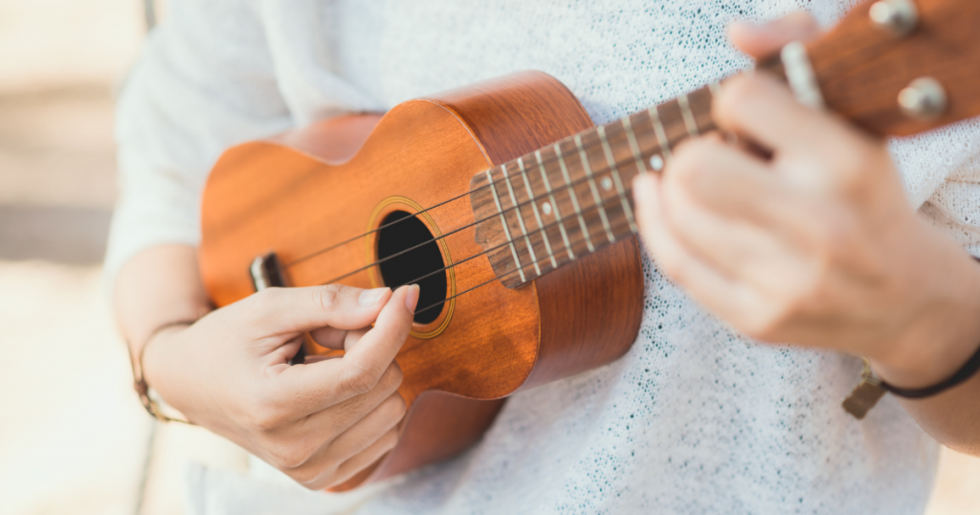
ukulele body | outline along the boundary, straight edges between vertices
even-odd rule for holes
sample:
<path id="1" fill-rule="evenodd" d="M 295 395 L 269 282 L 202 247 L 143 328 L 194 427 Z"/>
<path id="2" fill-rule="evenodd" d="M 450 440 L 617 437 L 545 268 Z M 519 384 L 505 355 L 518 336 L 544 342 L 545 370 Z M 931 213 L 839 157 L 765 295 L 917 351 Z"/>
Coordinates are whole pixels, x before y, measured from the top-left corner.
<path id="1" fill-rule="evenodd" d="M 427 245 L 444 267 L 446 302 L 428 313 L 433 320 L 415 324 L 397 359 L 405 378 L 399 390 L 409 407 L 398 445 L 384 458 L 334 490 L 345 490 L 450 457 L 476 442 L 493 421 L 507 395 L 610 363 L 627 351 L 637 335 L 642 313 L 643 279 L 636 239 L 631 237 L 571 263 L 520 288 L 509 289 L 501 285 L 475 237 L 474 217 L 468 193 L 473 175 L 592 126 L 590 119 L 576 98 L 559 81 L 539 72 L 525 72 L 398 105 L 385 115 L 358 115 L 335 118 L 267 140 L 248 143 L 229 149 L 214 166 L 203 194 L 200 264 L 204 283 L 215 305 L 224 306 L 255 293 L 249 270 L 254 258 L 273 251 L 284 266 L 283 274 L 288 286 L 309 286 L 331 281 L 363 288 L 385 286 L 385 270 L 373 263 L 403 239 L 397 224 L 375 231 L 404 213 L 410 214 L 455 198 L 416 217 L 439 243 Z M 414 268 L 420 264 L 395 255 L 386 266 Z M 331 351 L 307 342 L 308 354 L 326 354 Z M 422 263 L 422 269 L 432 270 L 432 263 Z"/>

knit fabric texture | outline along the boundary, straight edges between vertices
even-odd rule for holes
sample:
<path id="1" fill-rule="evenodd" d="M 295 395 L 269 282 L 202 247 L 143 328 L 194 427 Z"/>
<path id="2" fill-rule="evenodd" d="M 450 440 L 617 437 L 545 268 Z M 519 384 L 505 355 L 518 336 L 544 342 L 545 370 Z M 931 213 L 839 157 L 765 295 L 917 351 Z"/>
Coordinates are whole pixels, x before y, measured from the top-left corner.
<path id="1" fill-rule="evenodd" d="M 224 148 L 341 113 L 385 110 L 404 100 L 524 69 L 541 69 L 567 84 L 596 123 L 605 123 L 752 65 L 727 42 L 724 30 L 733 19 L 768 20 L 800 8 L 810 11 L 825 27 L 834 23 L 853 3 L 841 0 L 617 0 L 383 1 L 172 0 L 168 20 L 152 33 L 120 99 L 117 129 L 122 192 L 113 226 L 106 267 L 109 285 L 119 267 L 139 251 L 162 243 L 198 244 L 200 193 L 210 168 Z M 361 507 L 363 513 L 442 513 L 889 514 L 922 514 L 932 483 L 938 447 L 889 396 L 861 422 L 846 415 L 839 404 L 856 383 L 862 366 L 857 358 L 836 353 L 753 343 L 701 309 L 665 277 L 644 253 L 645 295 L 643 325 L 630 353 L 611 365 L 513 396 L 485 438 L 464 456 L 400 477 Z M 913 207 L 976 255 L 980 250 L 980 124 L 975 119 L 928 134 L 890 142 Z M 225 513 L 212 502 L 188 507 L 192 513 Z M 324 494 L 322 514 L 331 512 L 332 498 Z"/>

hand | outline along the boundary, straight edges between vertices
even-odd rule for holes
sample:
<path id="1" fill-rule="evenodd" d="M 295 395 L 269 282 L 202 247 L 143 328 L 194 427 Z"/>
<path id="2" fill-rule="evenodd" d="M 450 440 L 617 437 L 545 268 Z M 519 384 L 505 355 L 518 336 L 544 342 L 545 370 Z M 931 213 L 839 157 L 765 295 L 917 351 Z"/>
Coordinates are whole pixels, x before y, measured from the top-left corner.
<path id="1" fill-rule="evenodd" d="M 320 489 L 340 484 L 387 453 L 397 443 L 398 427 L 407 407 L 397 391 L 403 377 L 394 357 L 408 336 L 418 296 L 418 286 L 403 287 L 392 293 L 388 288 L 365 290 L 337 285 L 319 287 L 268 289 L 207 315 L 192 326 L 160 333 L 145 349 L 144 362 L 147 380 L 169 404 L 183 412 L 189 420 L 228 438 L 279 469 L 307 488 Z M 307 330 L 319 344 L 347 350 L 343 357 L 293 366 L 287 363 L 299 348 Z"/>
<path id="2" fill-rule="evenodd" d="M 772 152 L 771 159 L 728 144 L 717 135 L 694 138 L 679 146 L 661 178 L 649 174 L 636 179 L 634 190 L 641 232 L 659 267 L 703 305 L 742 332 L 758 340 L 831 348 L 870 357 L 886 380 L 908 387 L 924 386 L 942 380 L 964 363 L 980 341 L 977 315 L 980 311 L 980 270 L 954 242 L 917 217 L 907 201 L 902 183 L 883 142 L 864 134 L 830 113 L 814 111 L 798 103 L 784 84 L 764 73 L 750 73 L 726 81 L 713 106 L 713 117 L 721 129 Z M 810 38 L 817 26 L 804 15 L 795 15 L 763 27 L 736 24 L 730 33 L 737 46 L 756 56 L 770 55 L 789 40 Z"/>

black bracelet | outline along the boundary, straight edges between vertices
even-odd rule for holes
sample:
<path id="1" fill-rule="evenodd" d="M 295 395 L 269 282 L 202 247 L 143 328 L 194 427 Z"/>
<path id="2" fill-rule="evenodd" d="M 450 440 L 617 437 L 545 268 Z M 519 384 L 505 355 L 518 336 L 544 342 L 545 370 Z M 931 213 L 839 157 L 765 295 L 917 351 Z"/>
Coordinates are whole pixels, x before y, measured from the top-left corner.
<path id="1" fill-rule="evenodd" d="M 900 397 L 915 399 L 919 399 L 933 396 L 962 383 L 968 379 L 980 369 L 980 347 L 963 367 L 946 380 L 937 384 L 928 387 L 917 389 L 910 389 L 900 388 L 889 384 L 881 379 L 879 386 L 886 391 Z"/>
<path id="2" fill-rule="evenodd" d="M 928 387 L 917 389 L 910 389 L 900 388 L 889 384 L 883 380 L 880 380 L 880 387 L 888 392 L 899 397 L 915 399 L 919 399 L 933 396 L 962 383 L 968 379 L 980 369 L 980 348 L 979 348 L 966 363 L 963 367 L 962 367 L 950 377 L 944 381 Z M 979 263 L 980 258 L 974 257 Z"/>

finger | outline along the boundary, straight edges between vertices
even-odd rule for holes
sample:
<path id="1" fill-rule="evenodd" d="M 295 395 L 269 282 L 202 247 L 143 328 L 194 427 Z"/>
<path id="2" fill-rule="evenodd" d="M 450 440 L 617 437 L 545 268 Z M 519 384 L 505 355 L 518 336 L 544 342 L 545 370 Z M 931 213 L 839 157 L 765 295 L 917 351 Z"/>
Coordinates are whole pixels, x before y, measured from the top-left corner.
<path id="1" fill-rule="evenodd" d="M 304 342 L 304 335 L 298 335 L 289 340 L 284 344 L 277 344 L 269 353 L 265 355 L 266 362 L 272 366 L 288 366 L 288 364 L 300 349 Z"/>
<path id="2" fill-rule="evenodd" d="M 723 317 L 740 312 L 739 304 L 744 304 L 747 299 L 747 290 L 712 267 L 686 249 L 684 245 L 664 222 L 665 218 L 659 180 L 651 174 L 642 174 L 635 179 L 633 184 L 637 217 L 646 245 L 660 269 L 670 278 L 684 288 L 708 309 Z"/>
<path id="3" fill-rule="evenodd" d="M 806 156 L 817 155 L 824 160 L 836 152 L 853 147 L 855 137 L 867 139 L 830 114 L 807 107 L 797 101 L 786 85 L 766 73 L 751 73 L 733 77 L 724 83 L 712 106 L 712 114 L 720 129 L 752 140 L 773 151 L 778 159 L 780 153 L 793 153 Z"/>
<path id="4" fill-rule="evenodd" d="M 367 329 L 350 330 L 344 330 L 331 327 L 325 327 L 309 332 L 312 338 L 318 345 L 337 350 L 345 350 L 353 341 L 355 344 L 358 339 L 366 333 Z"/>
<path id="5" fill-rule="evenodd" d="M 758 226 L 742 218 L 721 215 L 693 199 L 687 189 L 676 180 L 677 168 L 671 168 L 671 172 L 665 178 L 663 186 L 664 222 L 683 247 L 698 260 L 737 283 L 755 285 L 760 281 L 770 280 L 775 272 L 771 263 L 787 253 L 785 247 L 767 225 Z M 683 163 L 679 155 L 671 165 L 675 167 Z"/>
<path id="6" fill-rule="evenodd" d="M 379 380 L 377 385 L 367 393 L 347 399 L 339 403 L 325 406 L 324 398 L 308 397 L 293 400 L 294 408 L 305 411 L 318 410 L 296 419 L 296 423 L 284 426 L 276 436 L 299 441 L 305 440 L 307 435 L 317 435 L 321 442 L 332 440 L 344 432 L 374 410 L 390 396 L 395 395 L 402 382 L 402 372 L 397 363 L 392 363 Z"/>
<path id="7" fill-rule="evenodd" d="M 809 212 L 801 209 L 800 194 L 778 175 L 774 174 L 769 164 L 748 152 L 728 145 L 716 133 L 702 137 L 687 140 L 679 145 L 668 173 L 663 176 L 664 201 L 670 203 L 676 195 L 683 195 L 720 217 L 726 219 L 736 219 L 778 232 L 781 236 L 795 242 L 803 237 L 802 228 L 809 226 Z M 687 215 L 679 215 L 681 221 Z"/>
<path id="8" fill-rule="evenodd" d="M 375 442 L 389 430 L 398 425 L 407 411 L 407 406 L 401 395 L 396 392 L 387 397 L 374 409 L 333 440 L 323 454 L 340 463 L 361 452 Z"/>
<path id="9" fill-rule="evenodd" d="M 792 13 L 768 23 L 758 24 L 742 21 L 734 22 L 729 29 L 729 36 L 733 44 L 742 51 L 756 59 L 764 58 L 775 54 L 783 46 L 792 41 L 798 40 L 805 41 L 816 37 L 819 33 L 819 27 L 814 19 L 808 13 L 800 11 Z"/>
<path id="10" fill-rule="evenodd" d="M 344 342 L 348 334 L 348 330 L 328 326 L 314 330 L 309 333 L 314 342 L 323 347 L 339 350 L 344 349 Z"/>
<path id="11" fill-rule="evenodd" d="M 397 393 L 390 396 L 376 408 L 340 435 L 322 447 L 295 471 L 304 477 L 316 473 L 316 477 L 304 482 L 304 486 L 319 489 L 338 482 L 333 480 L 334 475 L 344 463 L 367 450 L 393 430 L 403 418 L 407 410 L 404 400 Z M 397 440 L 395 437 L 395 442 L 389 441 L 390 449 Z"/>
<path id="12" fill-rule="evenodd" d="M 361 329 L 363 330 L 351 331 L 349 332 L 344 341 L 344 348 L 345 352 L 349 352 L 353 347 L 359 343 L 362 338 L 366 335 L 369 329 Z"/>
<path id="13" fill-rule="evenodd" d="M 358 329 L 370 325 L 378 315 L 391 293 L 389 288 L 380 288 L 369 290 L 334 284 L 324 286 L 289 288 L 270 288 L 257 293 L 242 301 L 243 309 L 250 309 L 251 328 L 262 337 L 309 331 L 328 326 L 340 329 Z"/>
<path id="14" fill-rule="evenodd" d="M 393 403 L 391 396 L 401 398 L 396 389 L 401 385 L 401 371 L 394 362 L 375 388 L 366 394 L 349 399 L 298 419 L 291 419 L 281 413 L 276 413 L 271 417 L 266 417 L 256 434 L 259 438 L 258 451 L 266 455 L 266 460 L 282 470 L 297 470 L 323 453 L 322 449 L 348 430 L 375 411 L 385 402 Z M 296 402 L 308 402 L 310 399 L 297 399 Z M 268 408 L 265 413 L 273 413 Z"/>
<path id="15" fill-rule="evenodd" d="M 315 342 L 320 345 L 329 348 L 337 350 L 350 350 L 366 333 L 368 329 L 349 330 L 342 330 L 330 327 L 326 327 L 317 330 L 310 333 Z"/>
<path id="16" fill-rule="evenodd" d="M 298 366 L 276 368 L 280 376 L 276 396 L 287 400 L 299 395 L 314 399 L 313 409 L 306 405 L 307 414 L 341 402 L 345 400 L 368 392 L 374 387 L 392 362 L 409 334 L 415 307 L 418 301 L 419 287 L 414 285 L 401 287 L 392 294 L 382 309 L 375 323 L 342 358 Z"/>
<path id="17" fill-rule="evenodd" d="M 307 355 L 304 359 L 304 364 L 311 364 L 320 362 L 332 359 L 336 359 L 340 358 L 340 355 Z"/>
<path id="18" fill-rule="evenodd" d="M 335 384 L 339 387 L 341 396 L 349 397 L 366 392 L 374 385 L 394 359 L 409 335 L 419 297 L 419 286 L 415 284 L 399 288 L 381 311 L 374 326 L 357 341 L 355 346 L 349 348 L 341 361 L 344 368 Z"/>
<path id="19" fill-rule="evenodd" d="M 344 462 L 336 471 L 332 483 L 324 486 L 327 488 L 344 483 L 361 471 L 381 459 L 397 445 L 399 438 L 399 427 L 394 427 L 365 450 Z"/>

